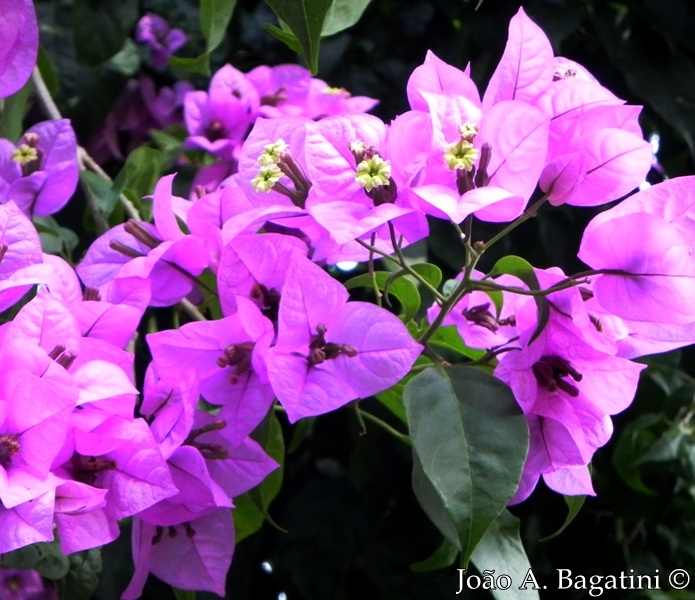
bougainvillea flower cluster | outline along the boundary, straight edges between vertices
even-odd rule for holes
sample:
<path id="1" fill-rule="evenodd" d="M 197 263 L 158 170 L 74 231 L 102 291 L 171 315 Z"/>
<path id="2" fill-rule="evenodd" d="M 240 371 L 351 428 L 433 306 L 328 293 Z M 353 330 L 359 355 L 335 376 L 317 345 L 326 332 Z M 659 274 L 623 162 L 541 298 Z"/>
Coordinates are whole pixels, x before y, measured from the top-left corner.
<path id="1" fill-rule="evenodd" d="M 227 64 L 214 74 L 206 91 L 181 86 L 156 90 L 151 80 L 141 79 L 122 104 L 150 103 L 146 117 L 129 109 L 126 126 L 133 135 L 177 123 L 186 127 L 185 148 L 210 155 L 186 198 L 173 173 L 159 179 L 150 198 L 153 222 L 134 217 L 98 236 L 75 269 L 61 258 L 44 254 L 32 218 L 57 213 L 72 197 L 78 179 L 77 144 L 69 120 L 37 123 L 16 143 L 0 139 L 0 309 L 9 310 L 0 337 L 0 554 L 57 537 L 65 554 L 105 545 L 119 536 L 119 519 L 132 518 L 134 575 L 122 597 L 139 598 L 149 572 L 178 588 L 223 593 L 234 550 L 233 499 L 258 486 L 280 465 L 253 436 L 278 411 L 291 423 L 331 412 L 389 390 L 424 364 L 447 364 L 427 342 L 437 327 L 451 327 L 467 349 L 482 350 L 480 361 L 510 388 L 528 425 L 531 443 L 513 504 L 529 497 L 541 477 L 550 488 L 566 495 L 594 494 L 588 463 L 612 433 L 611 417 L 631 404 L 643 366 L 631 359 L 695 342 L 695 308 L 683 299 L 695 297 L 694 178 L 673 179 L 638 193 L 595 217 L 587 226 L 578 255 L 588 270 L 569 276 L 556 268 L 484 273 L 475 267 L 487 244 L 471 240 L 475 219 L 516 227 L 546 203 L 587 207 L 619 200 L 642 183 L 653 161 L 638 124 L 639 107 L 626 106 L 580 65 L 554 55 L 546 35 L 520 10 L 510 23 L 508 43 L 487 88 L 481 93 L 468 72 L 447 64 L 430 52 L 410 77 L 406 90 L 411 109 L 388 123 L 365 113 L 375 102 L 331 87 L 299 66 L 259 67 L 246 74 Z M 459 229 L 466 263 L 442 291 L 404 258 L 402 249 L 428 236 L 428 219 L 445 219 Z M 35 49 L 34 18 L 29 1 L 0 3 L 6 20 L 26 22 L 28 35 L 17 40 L 0 27 L 0 95 L 11 93 L 25 82 Z M 146 308 L 184 305 L 194 319 L 172 329 L 148 330 L 145 340 L 151 356 L 141 390 L 135 386 L 133 340 Z M 388 288 L 405 275 L 428 287 L 436 300 L 419 322 L 388 302 Z M 149 46 L 155 66 L 161 67 L 185 38 L 151 14 L 138 25 L 137 40 Z M 361 260 L 377 303 L 350 298 L 362 275 L 346 287 L 332 273 L 334 264 Z M 380 256 L 400 267 L 379 281 L 373 265 Z M 115 120 L 106 144 L 118 156 Z"/>

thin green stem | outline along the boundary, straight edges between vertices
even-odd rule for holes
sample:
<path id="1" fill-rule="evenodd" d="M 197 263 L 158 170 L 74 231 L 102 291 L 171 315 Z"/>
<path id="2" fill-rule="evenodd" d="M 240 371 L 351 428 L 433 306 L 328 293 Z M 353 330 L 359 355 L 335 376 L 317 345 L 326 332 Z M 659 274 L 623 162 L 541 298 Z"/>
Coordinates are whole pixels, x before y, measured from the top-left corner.
<path id="1" fill-rule="evenodd" d="M 371 245 L 364 241 L 359 239 L 354 240 L 360 245 L 371 252 L 375 254 L 380 256 L 396 265 L 400 265 L 399 261 L 392 256 L 386 252 L 381 250 L 373 245 Z"/>
<path id="2" fill-rule="evenodd" d="M 358 407 L 358 410 L 364 420 L 369 421 L 379 426 L 395 438 L 407 445 L 412 447 L 412 442 L 408 436 L 398 431 L 390 425 L 382 420 Z"/>
<path id="3" fill-rule="evenodd" d="M 50 93 L 38 67 L 35 67 L 32 73 L 32 81 L 40 107 L 46 116 L 55 121 L 63 118 Z M 81 145 L 78 149 L 78 161 L 80 170 L 89 170 L 97 174 L 107 181 L 112 182 L 111 178 L 102 169 L 91 157 Z M 88 207 L 98 228 L 108 230 L 109 226 L 99 212 L 95 202 L 94 202 L 87 193 Z M 126 213 L 130 218 L 140 220 L 141 218 L 137 210 L 129 199 L 120 193 L 119 200 L 123 206 Z"/>
<path id="4" fill-rule="evenodd" d="M 526 211 L 510 224 L 487 241 L 484 245 L 485 249 L 490 247 L 520 225 L 529 219 L 536 216 L 539 209 L 547 200 L 547 195 L 545 195 L 525 210 Z"/>
<path id="5" fill-rule="evenodd" d="M 533 296 L 547 296 L 556 292 L 571 288 L 587 282 L 586 280 L 580 280 L 568 279 L 546 289 L 532 290 L 528 290 L 512 286 L 506 286 L 491 282 L 492 281 L 474 280 L 471 281 L 472 289 L 483 291 L 505 291 L 520 295 Z"/>
<path id="6" fill-rule="evenodd" d="M 369 252 L 368 271 L 370 278 L 372 282 L 372 286 L 374 291 L 376 302 L 379 307 L 382 307 L 382 301 L 383 295 L 379 289 L 378 284 L 376 279 L 376 275 L 374 267 L 374 247 L 376 234 L 374 233 L 371 237 L 371 247 Z"/>
<path id="7" fill-rule="evenodd" d="M 392 263 L 400 267 L 417 280 L 421 284 L 429 290 L 438 300 L 442 301 L 446 299 L 446 297 L 427 281 L 408 264 L 403 256 L 402 261 L 399 257 L 398 261 L 392 256 L 361 240 L 357 239 L 355 241 L 368 250 L 383 257 Z"/>

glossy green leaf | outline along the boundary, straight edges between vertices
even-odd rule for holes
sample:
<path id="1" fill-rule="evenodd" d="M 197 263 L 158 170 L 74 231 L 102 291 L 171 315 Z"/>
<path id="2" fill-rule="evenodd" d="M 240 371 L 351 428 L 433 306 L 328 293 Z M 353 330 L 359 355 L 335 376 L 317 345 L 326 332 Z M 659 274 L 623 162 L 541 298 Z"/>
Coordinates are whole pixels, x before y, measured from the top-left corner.
<path id="1" fill-rule="evenodd" d="M 350 27 L 358 22 L 371 0 L 333 0 L 327 13 L 322 30 L 322 36 L 328 36 L 333 35 Z"/>
<path id="2" fill-rule="evenodd" d="M 106 219 L 110 216 L 118 202 L 120 191 L 121 193 L 121 182 L 111 182 L 98 174 L 83 170 L 79 175 L 81 184 L 86 187 L 86 191 L 92 198 L 102 216 Z"/>
<path id="3" fill-rule="evenodd" d="M 505 574 L 510 577 L 512 584 L 507 590 L 497 589 L 490 590 L 494 598 L 501 600 L 529 600 L 538 599 L 538 592 L 534 590 L 532 583 L 519 588 L 523 583 L 531 567 L 520 537 L 519 527 L 520 521 L 507 510 L 503 510 L 499 516 L 491 525 L 476 548 L 471 559 L 481 574 L 485 571 L 494 571 L 493 579 Z"/>
<path id="4" fill-rule="evenodd" d="M 442 272 L 437 266 L 426 263 L 421 263 L 410 266 L 415 271 L 428 283 L 433 287 L 437 288 L 441 282 L 442 278 Z M 407 270 L 401 269 L 391 274 L 386 283 L 384 290 L 386 294 L 392 283 L 399 278 L 406 276 L 410 276 L 412 280 L 417 281 L 415 277 L 411 276 Z"/>
<path id="5" fill-rule="evenodd" d="M 333 0 L 266 0 L 266 4 L 272 9 L 280 20 L 285 23 L 298 40 L 302 55 L 313 75 L 318 73 L 318 66 L 319 46 L 324 24 L 328 12 Z"/>
<path id="6" fill-rule="evenodd" d="M 154 191 L 155 186 L 161 175 L 162 155 L 160 151 L 144 146 L 137 148 L 128 156 L 124 167 L 126 172 L 126 183 L 125 188 L 131 191 L 140 198 L 150 194 Z"/>
<path id="7" fill-rule="evenodd" d="M 105 2 L 101 0 L 74 0 L 73 7 L 73 26 L 75 47 L 78 59 L 84 64 L 92 67 L 103 63 L 120 51 L 138 17 L 138 0 L 119 0 L 115 2 Z"/>
<path id="8" fill-rule="evenodd" d="M 567 504 L 568 509 L 568 513 L 563 523 L 558 530 L 551 534 L 540 539 L 543 542 L 548 541 L 558 536 L 569 526 L 579 513 L 587 496 L 581 495 L 579 496 L 564 496 L 565 503 Z"/>
<path id="9" fill-rule="evenodd" d="M 457 525 L 451 512 L 461 512 L 460 507 L 448 505 L 443 497 L 448 490 L 440 491 L 431 480 L 425 469 L 414 445 L 413 446 L 413 462 L 412 485 L 415 496 L 418 502 L 433 523 L 442 534 L 446 540 L 460 552 L 462 547 Z M 449 479 L 455 478 L 457 474 L 451 473 Z"/>
<path id="10" fill-rule="evenodd" d="M 207 53 L 210 53 L 216 49 L 223 40 L 236 5 L 236 0 L 201 0 L 200 5 L 200 28 L 207 41 L 206 46 Z"/>
<path id="11" fill-rule="evenodd" d="M 431 285 L 435 288 L 438 288 L 441 283 L 443 277 L 441 269 L 436 265 L 428 263 L 419 263 L 411 265 L 411 268 L 424 278 Z"/>
<path id="12" fill-rule="evenodd" d="M 60 600 L 90 600 L 99 583 L 98 574 L 102 571 L 101 548 L 94 548 L 86 551 L 74 553 L 68 556 L 70 567 L 68 574 L 63 578 L 55 582 Z"/>
<path id="13" fill-rule="evenodd" d="M 172 588 L 176 600 L 196 600 L 196 592 L 189 590 L 183 590 L 175 588 Z"/>
<path id="14" fill-rule="evenodd" d="M 235 542 L 238 543 L 260 530 L 265 520 L 263 512 L 259 509 L 251 498 L 249 493 L 246 493 L 233 499 L 235 507 L 232 511 L 235 533 Z"/>
<path id="15" fill-rule="evenodd" d="M 496 315 L 499 319 L 503 306 L 503 293 L 500 291 L 487 291 L 486 294 L 490 299 L 495 307 Z"/>
<path id="16" fill-rule="evenodd" d="M 264 27 L 266 31 L 275 37 L 275 38 L 284 43 L 292 50 L 298 53 L 301 53 L 301 47 L 299 41 L 295 35 L 291 32 L 271 24 L 265 24 Z"/>
<path id="17" fill-rule="evenodd" d="M 200 0 L 199 21 L 200 29 L 206 40 L 206 49 L 204 53 L 196 57 L 169 57 L 169 64 L 187 72 L 208 76 L 210 72 L 210 55 L 220 44 L 224 38 L 236 5 L 236 0 Z"/>
<path id="18" fill-rule="evenodd" d="M 451 351 L 455 352 L 472 360 L 476 360 L 482 358 L 487 353 L 483 350 L 468 348 L 458 333 L 458 331 L 455 325 L 439 327 L 429 341 L 430 344 L 441 348 L 445 348 Z"/>
<path id="19" fill-rule="evenodd" d="M 415 285 L 410 280 L 403 278 L 399 278 L 391 283 L 388 289 L 388 294 L 396 298 L 400 303 L 403 310 L 400 316 L 405 323 L 409 322 L 417 313 L 420 307 L 420 295 Z M 357 276 L 344 283 L 345 287 L 349 290 L 360 287 L 373 288 L 373 283 L 370 274 L 367 273 Z M 378 289 L 384 291 L 387 283 L 392 274 L 389 272 L 380 271 L 375 273 L 375 277 Z"/>
<path id="20" fill-rule="evenodd" d="M 403 401 L 403 392 L 407 384 L 417 373 L 410 372 L 400 381 L 388 389 L 376 394 L 375 398 L 386 408 L 403 423 L 407 424 L 407 418 Z M 416 367 L 420 367 L 433 364 L 432 360 L 422 354 L 417 359 L 414 365 Z"/>
<path id="21" fill-rule="evenodd" d="M 517 489 L 528 447 L 528 430 L 526 422 L 510 389 L 502 382 L 480 369 L 459 367 L 433 368 L 424 370 L 408 383 L 403 395 L 413 446 L 414 463 L 413 486 L 422 508 L 447 539 L 462 550 L 462 565 L 466 566 L 476 546 L 492 523 L 497 518 Z"/>
<path id="22" fill-rule="evenodd" d="M 412 571 L 420 573 L 445 568 L 451 566 L 454 562 L 459 552 L 459 550 L 445 539 L 435 552 L 426 559 L 410 566 Z"/>
<path id="23" fill-rule="evenodd" d="M 515 276 L 527 285 L 529 289 L 535 291 L 540 290 L 540 285 L 533 267 L 529 262 L 522 258 L 514 255 L 510 255 L 502 258 L 495 264 L 489 274 L 489 276 L 495 276 L 503 274 L 507 274 Z M 529 341 L 529 343 L 533 342 L 541 333 L 547 324 L 549 317 L 549 305 L 547 300 L 542 296 L 535 296 L 534 299 L 537 305 L 538 319 L 538 324 L 534 332 Z"/>

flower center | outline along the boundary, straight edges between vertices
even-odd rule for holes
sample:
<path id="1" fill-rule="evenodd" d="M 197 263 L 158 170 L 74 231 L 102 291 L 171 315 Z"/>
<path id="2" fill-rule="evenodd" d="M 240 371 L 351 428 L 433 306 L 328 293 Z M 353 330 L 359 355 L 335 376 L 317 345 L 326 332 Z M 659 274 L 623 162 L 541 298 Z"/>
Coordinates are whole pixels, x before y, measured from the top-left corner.
<path id="1" fill-rule="evenodd" d="M 75 453 L 72 458 L 72 462 L 75 473 L 75 479 L 83 483 L 94 486 L 97 474 L 107 470 L 114 470 L 117 466 L 116 461 L 102 457 L 89 456 L 85 456 Z"/>
<path id="2" fill-rule="evenodd" d="M 287 144 L 280 138 L 275 142 L 266 145 L 262 154 L 257 158 L 260 168 L 257 176 L 250 181 L 255 191 L 268 193 L 272 190 L 287 196 L 296 207 L 304 208 L 311 184 L 300 165 L 294 159 Z M 285 175 L 292 182 L 294 189 L 279 180 Z"/>
<path id="3" fill-rule="evenodd" d="M 22 176 L 27 176 L 41 169 L 43 153 L 37 147 L 39 140 L 38 135 L 34 134 L 25 134 L 24 139 L 25 143 L 18 146 L 12 153 L 12 160 L 18 163 L 21 168 Z"/>
<path id="4" fill-rule="evenodd" d="M 273 288 L 269 289 L 262 284 L 256 283 L 253 287 L 250 294 L 250 298 L 259 308 L 262 314 L 267 317 L 272 321 L 277 321 L 279 309 L 279 304 L 281 296 L 279 292 Z"/>
<path id="5" fill-rule="evenodd" d="M 203 458 L 212 460 L 219 459 L 227 459 L 229 456 L 227 449 L 220 444 L 216 443 L 197 442 L 196 438 L 206 433 L 214 431 L 219 431 L 225 428 L 227 424 L 225 420 L 219 419 L 208 424 L 196 429 L 191 430 L 188 436 L 184 442 L 184 445 L 189 445 L 194 447 L 199 450 Z"/>
<path id="6" fill-rule="evenodd" d="M 14 434 L 4 434 L 0 436 L 0 465 L 6 469 L 10 466 L 14 455 L 18 454 L 20 450 L 20 446 L 18 442 L 18 435 Z"/>
<path id="7" fill-rule="evenodd" d="M 364 190 L 366 195 L 378 206 L 382 204 L 395 202 L 397 195 L 397 187 L 391 176 L 391 166 L 389 161 L 382 158 L 375 147 L 367 147 L 362 141 L 354 141 L 348 147 L 355 158 L 356 164 L 355 179 Z"/>
<path id="8" fill-rule="evenodd" d="M 205 135 L 209 141 L 213 142 L 227 137 L 226 131 L 224 125 L 218 120 L 212 120 L 208 125 L 205 130 Z"/>
<path id="9" fill-rule="evenodd" d="M 152 546 L 158 544 L 161 540 L 163 536 L 164 532 L 164 527 L 157 525 L 155 528 L 155 533 L 152 538 L 151 542 Z M 189 522 L 184 522 L 182 525 L 188 538 L 193 538 L 196 534 L 196 532 L 190 524 Z M 175 526 L 167 526 L 167 535 L 172 539 L 177 537 L 178 533 Z"/>
<path id="10" fill-rule="evenodd" d="M 282 85 L 272 94 L 265 95 L 261 98 L 260 103 L 262 105 L 275 107 L 287 100 L 287 94 L 285 96 L 286 86 Z"/>
<path id="11" fill-rule="evenodd" d="M 217 358 L 217 364 L 222 368 L 229 367 L 233 368 L 230 378 L 230 383 L 235 386 L 239 381 L 241 376 L 252 372 L 252 352 L 256 342 L 245 342 L 240 344 L 232 344 L 224 348 L 222 356 Z"/>
<path id="12" fill-rule="evenodd" d="M 557 355 L 543 355 L 540 360 L 533 364 L 532 369 L 534 375 L 539 385 L 551 392 L 553 392 L 559 389 L 574 397 L 579 396 L 579 390 L 575 385 L 565 378 L 570 378 L 575 382 L 580 382 L 583 376 L 572 366 L 570 362 Z"/>
<path id="13" fill-rule="evenodd" d="M 341 355 L 349 357 L 357 356 L 358 352 L 354 347 L 348 344 L 338 344 L 326 341 L 325 336 L 327 329 L 322 323 L 316 326 L 317 334 L 312 335 L 309 346 L 309 355 L 307 358 L 310 367 L 321 364 L 327 360 L 334 359 Z"/>

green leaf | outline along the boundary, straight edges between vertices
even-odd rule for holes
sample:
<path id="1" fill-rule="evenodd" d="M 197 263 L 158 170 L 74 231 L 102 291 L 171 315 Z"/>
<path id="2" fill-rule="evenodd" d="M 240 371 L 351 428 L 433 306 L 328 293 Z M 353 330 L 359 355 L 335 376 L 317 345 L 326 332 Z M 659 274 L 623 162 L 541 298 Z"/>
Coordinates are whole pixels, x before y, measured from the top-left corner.
<path id="1" fill-rule="evenodd" d="M 301 419 L 294 425 L 292 438 L 286 452 L 290 454 L 296 451 L 307 437 L 311 435 L 316 420 L 315 416 Z"/>
<path id="2" fill-rule="evenodd" d="M 646 486 L 642 479 L 642 475 L 638 465 L 639 460 L 653 445 L 657 439 L 655 434 L 648 429 L 657 425 L 663 425 L 667 422 L 661 415 L 649 413 L 641 416 L 625 427 L 617 442 L 612 458 L 612 464 L 625 484 L 635 490 L 650 496 L 657 496 L 657 492 Z"/>
<path id="3" fill-rule="evenodd" d="M 659 463 L 675 461 L 680 456 L 681 448 L 685 445 L 692 434 L 689 428 L 684 428 L 677 424 L 670 427 L 660 435 L 651 448 L 637 460 L 633 465 L 638 466 L 648 463 Z"/>
<path id="4" fill-rule="evenodd" d="M 325 20 L 333 0 L 266 0 L 266 4 L 272 9 L 280 20 L 285 23 L 298 40 L 302 55 L 313 75 L 317 75 L 318 69 L 319 45 Z"/>
<path id="5" fill-rule="evenodd" d="M 176 588 L 172 588 L 176 600 L 196 600 L 196 592 L 189 590 L 183 590 Z"/>
<path id="6" fill-rule="evenodd" d="M 79 61 L 88 66 L 95 66 L 103 63 L 120 51 L 138 17 L 138 0 L 119 0 L 115 2 L 105 2 L 101 0 L 74 0 L 72 13 L 75 48 Z"/>
<path id="7" fill-rule="evenodd" d="M 271 24 L 264 24 L 265 30 L 277 39 L 285 44 L 292 50 L 298 53 L 301 53 L 301 47 L 298 39 L 294 34 L 281 28 Z"/>
<path id="8" fill-rule="evenodd" d="M 467 347 L 458 332 L 455 325 L 439 327 L 429 340 L 429 344 L 450 350 L 473 360 L 477 360 L 485 356 L 486 352 L 483 350 L 474 349 Z"/>
<path id="9" fill-rule="evenodd" d="M 43 251 L 49 254 L 60 255 L 71 263 L 71 253 L 77 246 L 79 242 L 79 238 L 75 232 L 65 227 L 60 226 L 52 216 L 45 217 L 33 217 L 32 220 L 39 234 Z"/>
<path id="10" fill-rule="evenodd" d="M 442 281 L 442 272 L 437 266 L 426 263 L 411 265 L 411 268 L 419 274 L 426 281 L 436 289 Z M 404 269 L 401 269 L 391 274 L 391 275 L 386 282 L 384 292 L 388 294 L 388 290 L 393 282 L 398 279 L 405 276 L 410 276 L 412 281 L 417 282 L 417 279 Z"/>
<path id="11" fill-rule="evenodd" d="M 394 296 L 400 303 L 403 309 L 400 318 L 406 323 L 413 319 L 420 307 L 420 296 L 416 286 L 410 280 L 403 278 L 399 278 L 391 283 L 388 287 L 388 294 Z M 352 278 L 343 284 L 349 290 L 360 287 L 373 288 L 372 278 L 369 272 Z M 380 291 L 385 291 L 386 285 L 392 274 L 389 272 L 379 271 L 374 274 L 377 286 Z"/>
<path id="12" fill-rule="evenodd" d="M 86 192 L 91 195 L 101 215 L 106 219 L 110 216 L 118 202 L 119 196 L 121 192 L 121 182 L 110 182 L 98 174 L 83 170 L 79 175 L 81 184 L 87 188 Z"/>
<path id="13" fill-rule="evenodd" d="M 481 574 L 487 570 L 495 570 L 492 575 L 495 579 L 503 574 L 508 575 L 512 583 L 508 590 L 498 589 L 490 590 L 493 596 L 499 600 L 529 600 L 538 599 L 538 592 L 533 589 L 533 582 L 520 588 L 531 568 L 529 561 L 520 538 L 519 529 L 520 521 L 507 510 L 503 510 L 487 531 L 473 553 L 472 561 Z"/>
<path id="14" fill-rule="evenodd" d="M 140 68 L 141 64 L 141 60 L 137 44 L 131 39 L 127 38 L 123 46 L 117 54 L 108 61 L 108 65 L 111 70 L 126 77 L 133 77 Z"/>
<path id="15" fill-rule="evenodd" d="M 144 146 L 140 146 L 133 151 L 127 158 L 124 168 L 126 173 L 126 183 L 125 188 L 131 191 L 137 196 L 141 198 L 152 193 L 161 174 L 162 158 L 162 153 L 155 149 Z"/>
<path id="16" fill-rule="evenodd" d="M 564 496 L 564 499 L 568 507 L 568 513 L 564 522 L 558 530 L 551 534 L 540 539 L 539 541 L 543 542 L 548 541 L 560 535 L 572 522 L 575 519 L 584 503 L 586 496 L 581 495 L 579 496 Z"/>
<path id="17" fill-rule="evenodd" d="M 52 542 L 42 543 L 37 543 L 17 549 L 11 552 L 1 555 L 1 563 L 3 567 L 22 569 L 30 569 L 38 571 L 44 577 L 54 580 L 60 579 L 66 576 L 70 568 L 70 560 L 61 553 L 58 540 Z"/>
<path id="18" fill-rule="evenodd" d="M 375 398 L 386 408 L 403 423 L 408 424 L 405 408 L 403 402 L 403 392 L 407 384 L 417 373 L 410 372 L 403 379 L 388 389 L 376 394 Z M 425 356 L 421 355 L 417 359 L 414 366 L 419 367 L 423 365 L 433 365 L 432 360 Z"/>
<path id="19" fill-rule="evenodd" d="M 50 94 L 54 96 L 59 92 L 59 81 L 57 72 L 52 63 L 48 52 L 41 46 L 39 49 L 37 60 L 37 67 L 38 67 L 45 84 Z"/>
<path id="20" fill-rule="evenodd" d="M 528 447 L 528 430 L 526 422 L 510 389 L 502 382 L 479 368 L 427 368 L 408 383 L 403 395 L 413 446 L 413 486 L 417 498 L 426 513 L 448 540 L 462 550 L 462 566 L 466 566 L 476 546 L 492 523 L 497 518 L 517 489 Z"/>
<path id="21" fill-rule="evenodd" d="M 201 0 L 200 9 L 200 28 L 207 41 L 206 50 L 208 54 L 215 50 L 223 40 L 236 5 L 236 0 Z"/>
<path id="22" fill-rule="evenodd" d="M 265 519 L 264 514 L 258 508 L 248 492 L 240 496 L 234 498 L 234 503 L 235 507 L 232 511 L 235 531 L 235 542 L 238 544 L 244 539 L 256 533 L 262 526 Z"/>
<path id="23" fill-rule="evenodd" d="M 420 263 L 411 265 L 411 268 L 426 280 L 433 288 L 438 288 L 441 282 L 443 277 L 441 269 L 436 265 L 428 263 Z"/>
<path id="24" fill-rule="evenodd" d="M 209 55 L 205 53 L 193 58 L 170 56 L 168 60 L 169 65 L 176 67 L 190 73 L 206 76 L 210 76 Z"/>
<path id="25" fill-rule="evenodd" d="M 284 530 L 275 523 L 268 511 L 269 505 L 279 492 L 282 484 L 285 458 L 285 444 L 281 424 L 272 409 L 268 415 L 252 434 L 252 438 L 260 444 L 268 455 L 278 463 L 280 467 L 268 475 L 263 482 L 248 492 L 249 497 L 256 507 L 270 524 L 284 532 Z"/>
<path id="26" fill-rule="evenodd" d="M 99 583 L 98 576 L 102 569 L 101 551 L 99 547 L 89 550 L 72 554 L 68 556 L 70 567 L 68 574 L 63 578 L 56 582 L 58 594 L 61 600 L 90 600 Z"/>
<path id="27" fill-rule="evenodd" d="M 371 0 L 333 0 L 329 8 L 324 21 L 321 34 L 323 37 L 333 35 L 350 27 L 358 22 Z"/>
<path id="28" fill-rule="evenodd" d="M 32 88 L 32 83 L 30 79 L 21 89 L 11 96 L 0 101 L 0 138 L 10 139 L 13 142 L 17 142 L 24 131 L 23 124 L 25 114 L 29 95 Z"/>
<path id="29" fill-rule="evenodd" d="M 184 128 L 178 125 L 172 125 L 163 130 L 157 130 L 153 129 L 149 131 L 150 137 L 154 146 L 163 153 L 163 163 L 164 169 L 175 164 L 177 160 L 183 152 L 183 141 L 188 135 Z"/>
<path id="30" fill-rule="evenodd" d="M 530 290 L 536 291 L 540 290 L 540 285 L 532 265 L 524 259 L 513 255 L 509 255 L 504 257 L 497 261 L 488 275 L 493 276 L 504 274 L 514 275 L 528 286 Z M 538 319 L 538 324 L 534 332 L 529 341 L 530 344 L 540 335 L 547 324 L 549 317 L 549 304 L 545 297 L 541 296 L 535 296 L 534 299 L 537 305 Z"/>
<path id="31" fill-rule="evenodd" d="M 453 564 L 459 552 L 457 548 L 444 539 L 441 544 L 434 553 L 424 560 L 414 564 L 410 567 L 412 571 L 420 573 L 448 567 Z"/>
<path id="32" fill-rule="evenodd" d="M 200 0 L 199 21 L 200 29 L 206 40 L 206 51 L 199 56 L 190 58 L 184 57 L 169 57 L 168 61 L 171 66 L 179 68 L 187 72 L 206 76 L 210 76 L 210 54 L 218 47 L 225 37 L 228 26 L 236 6 L 236 0 Z"/>

